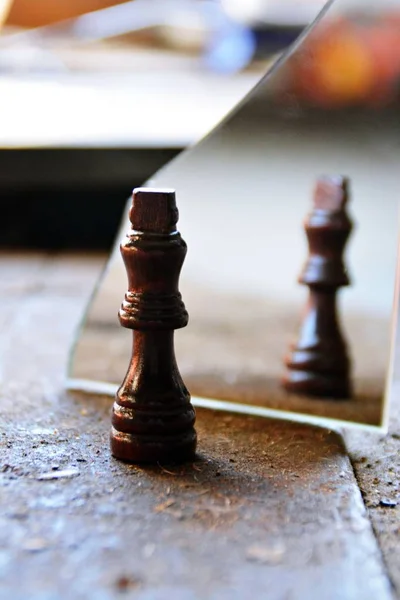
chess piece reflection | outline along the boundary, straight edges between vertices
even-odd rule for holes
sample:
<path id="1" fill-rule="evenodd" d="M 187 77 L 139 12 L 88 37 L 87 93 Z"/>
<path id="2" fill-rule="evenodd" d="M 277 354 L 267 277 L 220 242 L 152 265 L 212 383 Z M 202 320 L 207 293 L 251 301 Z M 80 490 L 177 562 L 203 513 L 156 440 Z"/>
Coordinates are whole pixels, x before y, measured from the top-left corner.
<path id="1" fill-rule="evenodd" d="M 344 249 L 352 229 L 352 223 L 346 211 L 348 199 L 348 180 L 340 177 L 318 179 L 314 196 L 314 205 L 304 224 L 309 247 L 309 255 L 298 282 L 309 287 L 309 296 L 298 340 L 285 360 L 287 371 L 283 381 L 284 388 L 289 392 L 303 395 L 339 399 L 351 397 L 350 363 L 345 340 L 341 332 L 336 305 L 337 292 L 340 287 L 348 286 L 350 282 L 343 258 Z"/>
<path id="2" fill-rule="evenodd" d="M 132 358 L 125 379 L 117 392 L 112 415 L 111 448 L 113 456 L 128 461 L 141 463 L 180 462 L 194 457 L 196 445 L 195 412 L 190 402 L 190 395 L 181 378 L 176 362 L 174 348 L 174 330 L 187 326 L 188 316 L 178 288 L 179 277 L 186 253 L 187 247 L 176 228 L 178 217 L 174 190 L 139 188 L 134 190 L 130 218 L 132 228 L 125 241 L 120 246 L 128 277 L 128 290 L 119 312 L 120 325 L 134 330 Z"/>

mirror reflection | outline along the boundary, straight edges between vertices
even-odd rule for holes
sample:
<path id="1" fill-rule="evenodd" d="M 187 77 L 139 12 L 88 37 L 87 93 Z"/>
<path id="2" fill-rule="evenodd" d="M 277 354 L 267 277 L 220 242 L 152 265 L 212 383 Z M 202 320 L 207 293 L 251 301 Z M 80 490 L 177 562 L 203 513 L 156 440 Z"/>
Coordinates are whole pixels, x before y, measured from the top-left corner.
<path id="1" fill-rule="evenodd" d="M 227 402 L 253 407 L 376 427 L 384 425 L 385 401 L 389 392 L 398 228 L 398 175 L 399 149 L 398 88 L 400 65 L 391 49 L 400 47 L 400 18 L 382 7 L 354 12 L 349 2 L 337 1 L 295 49 L 219 127 L 189 151 L 184 153 L 154 176 L 148 185 L 175 189 L 180 215 L 178 227 L 189 248 L 181 277 L 181 292 L 190 316 L 189 326 L 175 334 L 177 359 L 182 376 L 193 397 Z M 78 338 L 71 364 L 70 385 L 107 390 L 121 383 L 130 361 L 131 334 L 119 326 L 116 314 L 126 292 L 126 275 L 119 252 L 119 241 L 129 229 L 127 213 L 118 240 Z"/>

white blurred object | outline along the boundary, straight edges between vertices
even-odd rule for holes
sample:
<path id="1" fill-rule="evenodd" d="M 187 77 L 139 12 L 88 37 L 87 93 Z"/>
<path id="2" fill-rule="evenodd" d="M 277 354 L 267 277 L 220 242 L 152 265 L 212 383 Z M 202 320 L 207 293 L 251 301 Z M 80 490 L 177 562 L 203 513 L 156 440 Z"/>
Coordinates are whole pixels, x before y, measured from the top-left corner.
<path id="1" fill-rule="evenodd" d="M 221 4 L 224 10 L 229 17 L 237 21 L 250 26 L 264 25 L 268 24 L 278 26 L 300 27 L 305 26 L 322 7 L 326 2 L 322 0 L 221 0 Z M 356 0 L 348 0 L 347 5 L 348 12 L 358 12 L 371 14 L 380 13 L 387 10 L 400 8 L 400 0 Z"/>
<path id="2" fill-rule="evenodd" d="M 159 69 L 144 69 L 129 77 L 124 74 L 68 74 L 25 76 L 0 76 L 0 148 L 76 147 L 163 148 L 184 147 L 194 143 L 219 122 L 258 82 L 263 72 L 242 73 L 236 76 L 220 78 L 206 72 L 194 73 L 189 60 L 187 69 L 181 67 L 173 71 L 174 63 L 170 64 L 161 57 Z"/>
<path id="3" fill-rule="evenodd" d="M 249 26 L 254 26 L 268 23 L 281 26 L 305 26 L 323 6 L 327 0 L 247 0 L 246 3 L 241 0 L 221 0 L 222 7 L 228 16 Z"/>

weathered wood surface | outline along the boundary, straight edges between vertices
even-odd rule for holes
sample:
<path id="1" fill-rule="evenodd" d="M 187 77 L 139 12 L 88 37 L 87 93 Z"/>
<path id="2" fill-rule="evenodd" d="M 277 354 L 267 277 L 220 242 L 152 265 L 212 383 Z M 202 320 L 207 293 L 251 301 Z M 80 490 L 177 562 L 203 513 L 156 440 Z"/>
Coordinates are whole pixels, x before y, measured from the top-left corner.
<path id="1" fill-rule="evenodd" d="M 0 597 L 35 600 L 96 598 L 102 600 L 121 596 L 144 599 L 249 598 L 296 599 L 385 600 L 392 597 L 390 582 L 400 585 L 395 559 L 389 561 L 391 537 L 384 533 L 396 527 L 395 509 L 370 509 L 375 488 L 364 478 L 363 492 L 367 505 L 366 510 L 346 451 L 338 434 L 307 426 L 198 410 L 199 457 L 185 467 L 142 469 L 123 464 L 110 457 L 108 443 L 111 399 L 64 394 L 62 388 L 66 357 L 74 331 L 103 259 L 86 257 L 0 256 L 0 300 L 2 329 L 1 356 L 2 369 L 0 463 Z M 371 443 L 366 449 L 353 440 L 352 453 L 357 458 L 359 451 L 373 465 L 389 440 L 375 450 Z M 368 514 L 372 519 L 381 547 L 374 536 Z M 392 484 L 397 490 L 398 479 L 393 471 Z M 379 526 L 383 513 L 387 515 L 384 528 Z M 358 477 L 363 478 L 363 469 L 358 468 Z"/>
<path id="2" fill-rule="evenodd" d="M 387 435 L 383 435 L 361 432 L 347 431 L 344 437 L 353 466 L 354 470 L 373 528 L 381 547 L 384 560 L 398 596 L 400 596 L 400 498 L 400 377 L 398 365 L 396 364 L 395 381 L 389 415 L 389 430 Z"/>

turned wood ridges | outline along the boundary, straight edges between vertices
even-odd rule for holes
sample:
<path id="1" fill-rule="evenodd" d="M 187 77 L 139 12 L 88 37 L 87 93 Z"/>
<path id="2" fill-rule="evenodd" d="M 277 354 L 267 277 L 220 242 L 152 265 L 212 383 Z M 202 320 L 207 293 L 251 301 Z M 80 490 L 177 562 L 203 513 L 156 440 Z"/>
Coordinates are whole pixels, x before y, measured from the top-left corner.
<path id="1" fill-rule="evenodd" d="M 116 395 L 112 417 L 111 446 L 113 455 L 121 459 L 137 463 L 178 462 L 193 458 L 196 445 L 196 434 L 194 429 L 195 413 L 190 401 L 190 395 L 181 378 L 175 358 L 174 345 L 174 330 L 187 326 L 188 315 L 179 292 L 179 276 L 188 249 L 176 228 L 178 213 L 173 190 L 138 188 L 133 192 L 132 206 L 129 214 L 132 228 L 120 248 L 128 276 L 128 290 L 119 312 L 119 319 L 122 326 L 133 330 L 133 348 L 131 361 L 125 378 Z"/>
<path id="2" fill-rule="evenodd" d="M 352 392 L 350 377 L 350 361 L 345 340 L 340 327 L 336 304 L 338 288 L 349 285 L 350 281 L 343 258 L 345 247 L 352 229 L 352 223 L 346 211 L 349 195 L 347 179 L 342 177 L 325 177 L 318 180 L 315 190 L 313 207 L 304 224 L 309 247 L 309 255 L 298 282 L 309 287 L 309 296 L 297 343 L 292 347 L 285 361 L 287 371 L 282 383 L 286 390 L 293 393 L 324 398 L 342 399 L 350 397 Z"/>

